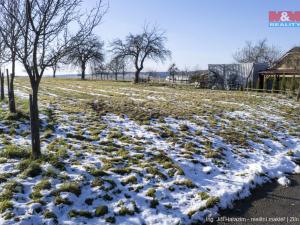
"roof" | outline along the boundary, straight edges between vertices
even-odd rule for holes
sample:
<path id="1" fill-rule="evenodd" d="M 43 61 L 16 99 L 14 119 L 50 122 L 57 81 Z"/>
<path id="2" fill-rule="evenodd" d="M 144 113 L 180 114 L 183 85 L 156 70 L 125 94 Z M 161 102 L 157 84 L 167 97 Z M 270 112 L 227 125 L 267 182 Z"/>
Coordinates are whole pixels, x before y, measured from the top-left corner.
<path id="1" fill-rule="evenodd" d="M 287 52 L 279 59 L 272 65 L 270 69 L 274 69 L 275 68 L 287 57 L 292 54 L 295 54 L 296 53 L 300 54 L 300 46 L 296 46 L 298 47 L 295 47 L 291 49 Z"/>
<path id="2" fill-rule="evenodd" d="M 282 69 L 280 70 L 276 69 L 268 69 L 268 70 L 260 72 L 261 75 L 275 75 L 273 74 L 280 75 L 300 75 L 300 70 L 290 69 Z"/>

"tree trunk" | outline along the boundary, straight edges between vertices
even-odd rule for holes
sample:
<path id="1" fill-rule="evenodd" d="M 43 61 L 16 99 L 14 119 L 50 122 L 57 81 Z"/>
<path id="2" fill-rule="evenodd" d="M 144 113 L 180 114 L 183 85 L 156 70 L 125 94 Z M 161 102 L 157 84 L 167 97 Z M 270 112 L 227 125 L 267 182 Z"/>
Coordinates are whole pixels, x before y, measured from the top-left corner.
<path id="1" fill-rule="evenodd" d="M 13 57 L 12 64 L 12 72 L 10 78 L 10 84 L 9 93 L 10 91 L 9 98 L 9 108 L 11 113 L 16 113 L 15 97 L 14 92 L 14 86 L 15 70 L 15 61 L 16 63 L 15 57 Z"/>
<path id="2" fill-rule="evenodd" d="M 14 79 L 13 75 L 11 75 L 10 88 L 9 104 L 9 108 L 11 113 L 16 113 L 15 97 L 14 94 Z"/>
<path id="3" fill-rule="evenodd" d="M 11 113 L 16 113 L 15 99 L 14 92 L 14 79 L 15 67 L 15 63 L 13 59 L 12 66 L 12 74 L 9 75 L 9 73 L 8 69 L 6 70 L 7 74 L 7 83 L 8 95 L 9 105 L 9 109 Z"/>
<path id="4" fill-rule="evenodd" d="M 4 75 L 1 71 L 0 77 L 1 91 L 0 90 L 1 94 L 1 100 L 3 101 L 5 97 L 4 88 Z"/>
<path id="5" fill-rule="evenodd" d="M 40 134 L 39 125 L 40 127 L 39 119 L 38 100 L 38 87 L 32 87 L 32 94 L 30 94 L 30 116 L 31 128 L 32 148 L 32 157 L 35 159 L 39 158 L 41 156 L 40 141 Z"/>
<path id="6" fill-rule="evenodd" d="M 82 62 L 82 64 L 81 68 L 82 68 L 81 80 L 85 80 L 85 74 L 86 66 L 85 62 Z"/>
<path id="7" fill-rule="evenodd" d="M 53 68 L 53 78 L 56 78 L 56 68 Z"/>
<path id="8" fill-rule="evenodd" d="M 116 72 L 115 75 L 115 80 L 117 81 L 118 80 L 117 76 L 118 76 Z"/>
<path id="9" fill-rule="evenodd" d="M 140 70 L 137 70 L 135 73 L 134 83 L 136 84 L 140 82 L 139 81 Z"/>
<path id="10" fill-rule="evenodd" d="M 9 72 L 7 68 L 6 70 L 7 82 L 7 91 L 8 97 L 9 99 L 10 91 L 9 92 L 10 85 Z"/>
<path id="11" fill-rule="evenodd" d="M 297 101 L 299 101 L 300 99 L 300 88 L 299 86 L 297 97 Z"/>

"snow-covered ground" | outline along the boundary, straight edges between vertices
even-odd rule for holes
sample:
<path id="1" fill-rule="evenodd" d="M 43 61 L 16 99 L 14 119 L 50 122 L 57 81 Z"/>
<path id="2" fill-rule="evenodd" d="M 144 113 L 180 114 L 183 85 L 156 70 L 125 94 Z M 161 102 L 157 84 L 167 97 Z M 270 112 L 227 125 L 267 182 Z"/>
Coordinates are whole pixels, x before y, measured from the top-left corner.
<path id="1" fill-rule="evenodd" d="M 283 185 L 288 185 L 287 173 L 300 173 L 300 167 L 296 163 L 300 156 L 299 119 L 289 115 L 299 111 L 299 106 L 293 100 L 285 98 L 279 99 L 276 104 L 270 101 L 276 101 L 275 97 L 242 94 L 239 101 L 225 93 L 209 92 L 202 99 L 198 97 L 197 91 L 185 92 L 165 87 L 137 88 L 122 86 L 116 90 L 103 87 L 95 88 L 94 84 L 74 84 L 70 81 L 66 84 L 52 83 L 49 78 L 42 88 L 41 95 L 42 141 L 44 159 L 38 162 L 41 167 L 41 172 L 30 177 L 23 176 L 33 162 L 25 167 L 27 158 L 21 159 L 0 155 L 0 224 L 86 224 L 188 224 L 194 221 L 200 221 L 209 215 L 217 215 L 219 208 L 229 207 L 234 200 L 249 196 L 251 188 L 275 178 Z M 98 101 L 121 97 L 150 101 L 159 101 L 164 104 L 172 99 L 177 107 L 201 107 L 202 111 L 186 116 L 164 116 L 141 123 L 125 113 L 111 112 L 99 115 L 84 101 L 93 100 L 97 97 Z M 1 117 L 5 119 L 0 125 L 2 131 L 1 146 L 3 152 L 7 151 L 7 146 L 17 145 L 20 149 L 30 145 L 29 120 L 13 121 L 6 119 L 7 106 L 2 103 Z M 17 84 L 16 93 L 20 98 L 26 98 L 28 86 Z M 12 191 L 11 197 L 7 197 L 7 188 Z M 78 98 L 70 98 L 73 92 Z M 15 127 L 15 132 L 11 131 L 10 126 Z M 213 99 L 218 95 L 220 100 Z M 3 207 L 10 202 L 9 207 Z"/>

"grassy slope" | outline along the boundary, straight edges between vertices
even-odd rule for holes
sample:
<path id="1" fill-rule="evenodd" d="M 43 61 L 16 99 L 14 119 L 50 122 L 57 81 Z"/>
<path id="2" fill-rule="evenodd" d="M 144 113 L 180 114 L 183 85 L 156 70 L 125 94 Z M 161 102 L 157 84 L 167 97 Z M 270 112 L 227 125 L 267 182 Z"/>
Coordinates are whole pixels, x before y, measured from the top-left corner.
<path id="1" fill-rule="evenodd" d="M 0 185 L 2 189 L 0 196 L 0 208 L 1 218 L 8 222 L 14 220 L 62 221 L 76 224 L 80 221 L 130 223 L 144 221 L 152 225 L 162 220 L 172 223 L 183 221 L 196 221 L 208 213 L 216 211 L 216 205 L 226 206 L 230 201 L 246 193 L 250 184 L 268 180 L 278 169 L 287 172 L 295 165 L 291 163 L 299 153 L 299 123 L 300 107 L 293 100 L 264 93 L 197 90 L 190 88 L 135 85 L 125 83 L 45 79 L 41 83 L 40 96 L 44 158 L 36 162 L 28 158 L 24 152 L 29 147 L 28 118 L 28 107 L 25 100 L 19 99 L 19 109 L 25 113 L 18 115 L 8 115 L 4 104 L 0 114 L 2 121 L 1 125 L 3 154 L 0 160 Z M 23 78 L 18 78 L 16 82 L 17 95 L 24 97 L 29 90 L 29 82 Z M 15 116 L 22 118 L 16 122 Z M 280 168 L 283 163 L 289 166 Z"/>

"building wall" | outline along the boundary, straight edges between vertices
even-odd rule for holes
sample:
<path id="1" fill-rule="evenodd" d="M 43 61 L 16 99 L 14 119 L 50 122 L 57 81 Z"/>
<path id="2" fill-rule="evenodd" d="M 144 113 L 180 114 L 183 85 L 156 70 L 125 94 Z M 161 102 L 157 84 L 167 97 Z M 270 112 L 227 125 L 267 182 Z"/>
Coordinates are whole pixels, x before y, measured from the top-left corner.
<path id="1" fill-rule="evenodd" d="M 268 64 L 242 63 L 240 64 L 209 64 L 208 66 L 210 81 L 210 86 L 213 87 L 227 89 L 237 89 L 241 87 L 241 86 L 246 87 L 249 82 L 252 84 L 252 87 L 256 85 L 257 80 L 259 76 L 259 72 L 264 70 L 268 68 Z"/>
<path id="2" fill-rule="evenodd" d="M 282 69 L 295 69 L 300 70 L 300 54 L 294 54 L 296 53 L 289 55 L 283 59 L 282 60 L 278 65 L 279 66 L 275 66 L 275 69 L 281 70 Z"/>

